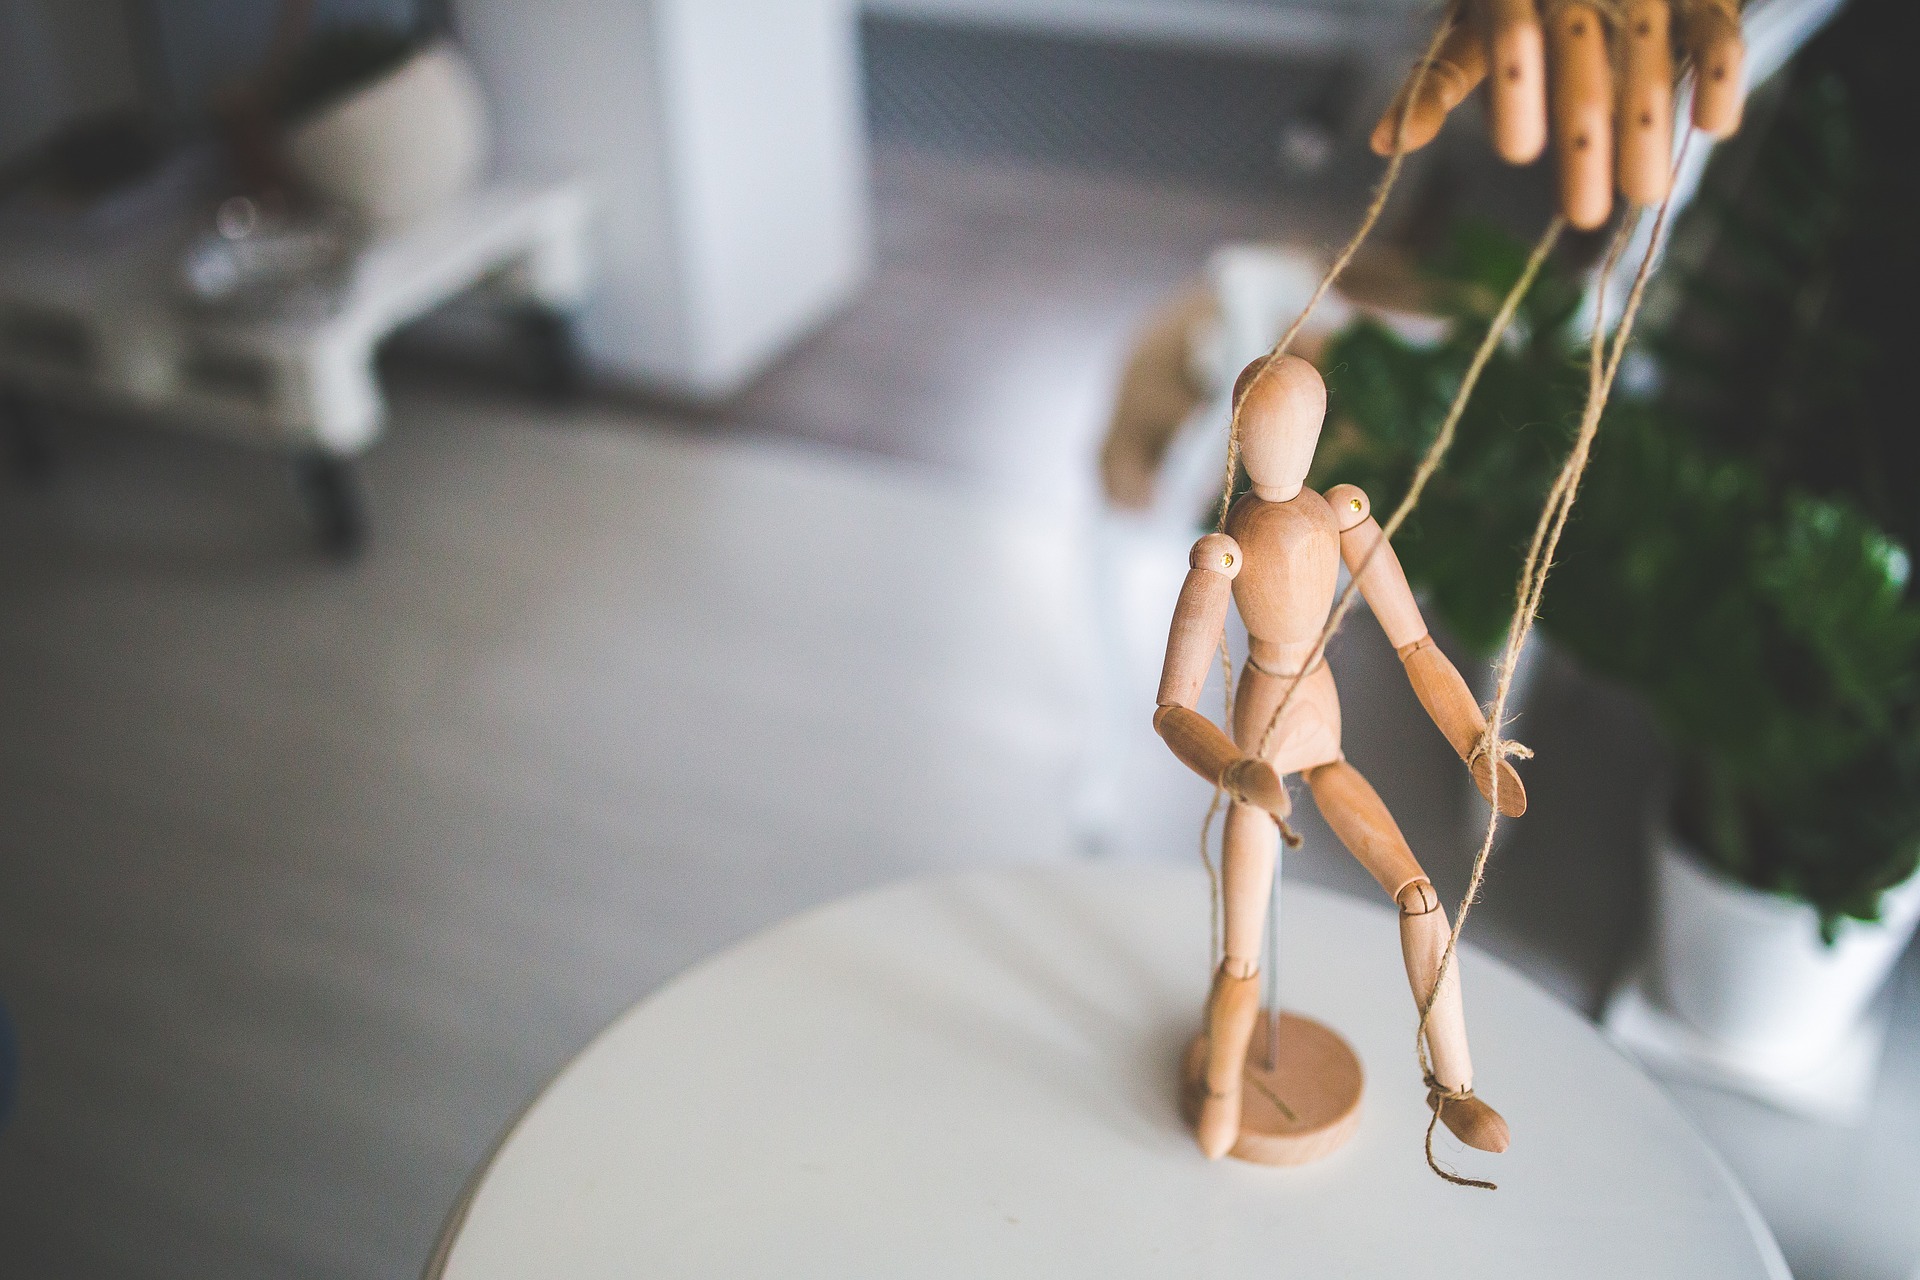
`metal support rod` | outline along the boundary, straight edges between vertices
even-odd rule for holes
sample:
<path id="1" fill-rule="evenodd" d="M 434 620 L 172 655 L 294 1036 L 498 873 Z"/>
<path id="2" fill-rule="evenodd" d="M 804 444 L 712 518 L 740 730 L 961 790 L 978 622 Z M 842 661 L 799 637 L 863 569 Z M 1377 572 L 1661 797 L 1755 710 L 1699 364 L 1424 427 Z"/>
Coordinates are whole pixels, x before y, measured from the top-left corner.
<path id="1" fill-rule="evenodd" d="M 1267 1016 L 1265 1063 L 1268 1071 L 1274 1070 L 1278 1062 L 1280 1011 L 1278 960 L 1279 953 L 1278 932 L 1282 876 L 1285 844 L 1281 841 L 1276 849 L 1274 870 L 1270 890 L 1265 933 L 1265 962 L 1266 978 L 1264 1000 Z"/>

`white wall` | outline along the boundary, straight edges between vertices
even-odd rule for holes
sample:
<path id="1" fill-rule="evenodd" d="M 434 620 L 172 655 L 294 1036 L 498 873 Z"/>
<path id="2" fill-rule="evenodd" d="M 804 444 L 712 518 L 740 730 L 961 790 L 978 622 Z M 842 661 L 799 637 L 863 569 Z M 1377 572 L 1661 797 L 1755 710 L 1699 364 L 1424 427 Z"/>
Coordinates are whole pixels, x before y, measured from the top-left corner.
<path id="1" fill-rule="evenodd" d="M 500 166 L 509 173 L 579 172 L 591 180 L 600 202 L 602 284 L 582 324 L 585 352 L 595 372 L 699 398 L 721 398 L 737 390 L 785 347 L 852 296 L 869 271 L 870 241 L 863 119 L 852 0 L 551 0 L 536 6 L 517 0 L 456 0 L 456 24 L 486 83 L 500 141 Z"/>
<path id="2" fill-rule="evenodd" d="M 1333 121 L 1343 149 L 1363 148 L 1379 112 L 1384 109 L 1425 41 L 1440 7 L 1427 0 L 863 0 L 863 7 L 873 15 L 979 25 L 1153 45 L 1173 45 L 1232 52 L 1338 58 L 1352 68 L 1358 81 L 1341 119 Z M 1431 164 L 1431 153 L 1422 153 L 1415 165 Z"/>
<path id="3" fill-rule="evenodd" d="M 1234 49 L 1314 50 L 1360 48 L 1383 38 L 1391 41 L 1407 23 L 1407 16 L 1433 7 L 1424 0 L 865 0 L 865 8 L 874 13 L 964 23 L 977 22 L 1108 37 L 1217 46 Z"/>
<path id="4" fill-rule="evenodd" d="M 698 230 L 686 238 L 689 318 L 695 336 L 695 380 L 725 385 L 781 348 L 856 290 L 870 267 L 869 194 L 857 35 L 853 5 L 845 0 L 680 0 L 662 7 L 663 60 L 673 199 L 677 225 Z"/>

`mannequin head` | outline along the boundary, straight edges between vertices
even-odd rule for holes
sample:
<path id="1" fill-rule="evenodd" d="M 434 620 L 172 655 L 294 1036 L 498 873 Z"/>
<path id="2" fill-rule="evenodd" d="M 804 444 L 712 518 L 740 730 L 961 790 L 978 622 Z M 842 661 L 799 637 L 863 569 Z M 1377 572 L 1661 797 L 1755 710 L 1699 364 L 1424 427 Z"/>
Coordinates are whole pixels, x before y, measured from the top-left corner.
<path id="1" fill-rule="evenodd" d="M 1250 364 L 1236 383 L 1235 399 L 1240 408 L 1240 455 L 1257 497 L 1274 502 L 1289 501 L 1298 494 L 1311 466 L 1325 414 L 1326 394 L 1323 379 L 1309 362 L 1291 354 Z"/>

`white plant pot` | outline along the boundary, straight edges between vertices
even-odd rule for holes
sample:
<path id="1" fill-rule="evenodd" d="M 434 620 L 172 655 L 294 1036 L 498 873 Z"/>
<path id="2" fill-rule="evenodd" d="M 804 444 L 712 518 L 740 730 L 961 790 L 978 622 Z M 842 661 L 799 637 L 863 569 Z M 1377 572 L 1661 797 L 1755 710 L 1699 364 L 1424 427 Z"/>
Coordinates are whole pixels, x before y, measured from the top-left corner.
<path id="1" fill-rule="evenodd" d="M 436 211 L 475 186 L 487 162 L 489 139 L 483 95 L 469 63 L 452 45 L 441 43 L 428 47 L 378 79 L 301 121 L 288 133 L 283 147 L 291 169 L 319 196 L 352 209 L 378 229 L 395 230 Z"/>
<path id="2" fill-rule="evenodd" d="M 1662 829 L 1654 837 L 1654 931 L 1652 957 L 1654 987 L 1670 1009 L 1706 1039 L 1760 1071 L 1783 1074 L 1812 1068 L 1828 1059 L 1852 1031 L 1911 938 L 1920 919 L 1920 874 L 1886 893 L 1880 923 L 1845 920 L 1832 947 L 1821 941 L 1818 914 L 1804 903 L 1751 889 L 1709 869 L 1686 847 Z"/>

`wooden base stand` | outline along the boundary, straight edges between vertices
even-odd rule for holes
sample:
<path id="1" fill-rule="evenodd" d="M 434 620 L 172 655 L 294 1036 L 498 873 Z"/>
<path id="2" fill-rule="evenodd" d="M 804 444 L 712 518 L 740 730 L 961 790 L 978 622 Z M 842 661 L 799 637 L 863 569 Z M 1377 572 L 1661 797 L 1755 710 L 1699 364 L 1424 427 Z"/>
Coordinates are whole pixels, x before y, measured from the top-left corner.
<path id="1" fill-rule="evenodd" d="M 1229 1154 L 1244 1161 L 1281 1166 L 1306 1164 L 1342 1147 L 1358 1126 L 1364 1081 L 1361 1063 L 1349 1045 L 1335 1031 L 1314 1020 L 1282 1011 L 1277 1062 L 1267 1068 L 1268 1013 L 1261 1011 L 1249 1047 L 1244 1078 L 1241 1135 Z M 1203 1033 L 1188 1046 L 1180 1085 L 1182 1112 L 1190 1124 L 1197 1121 L 1206 1045 Z"/>

